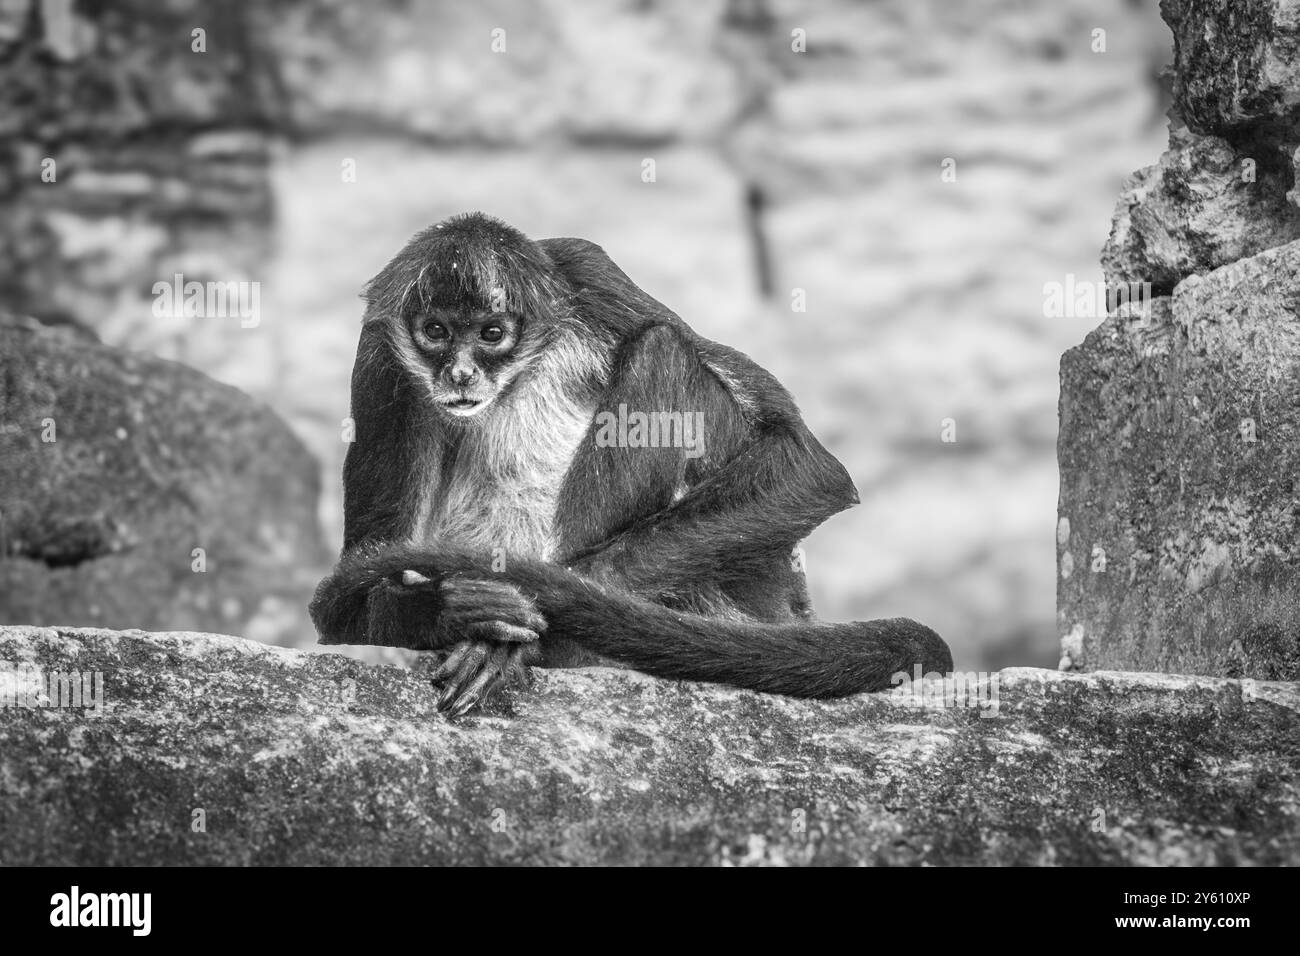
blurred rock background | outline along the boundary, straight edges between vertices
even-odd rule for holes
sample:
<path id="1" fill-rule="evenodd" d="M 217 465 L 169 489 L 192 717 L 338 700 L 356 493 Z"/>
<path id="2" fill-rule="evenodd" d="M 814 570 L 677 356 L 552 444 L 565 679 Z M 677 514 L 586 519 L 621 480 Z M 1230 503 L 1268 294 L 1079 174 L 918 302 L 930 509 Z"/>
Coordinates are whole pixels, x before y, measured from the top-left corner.
<path id="1" fill-rule="evenodd" d="M 813 430 L 853 473 L 864 503 L 821 528 L 806 545 L 814 600 L 821 615 L 838 619 L 907 614 L 930 623 L 951 642 L 959 668 L 1056 663 L 1054 592 L 1057 362 L 1101 317 L 1045 318 L 1044 283 L 1102 279 L 1097 260 L 1124 177 L 1160 154 L 1167 139 L 1158 73 L 1171 44 L 1154 4 L 1109 0 L 888 0 L 807 4 L 769 0 L 506 2 L 278 0 L 268 3 L 122 0 L 109 8 L 66 0 L 0 0 L 0 308 L 88 325 L 104 342 L 179 360 L 270 404 L 321 462 L 320 521 L 331 544 L 341 532 L 341 428 L 360 313 L 357 291 L 415 230 L 455 212 L 482 208 L 534 236 L 579 235 L 597 242 L 640 284 L 706 335 L 747 351 L 792 390 Z M 187 280 L 260 282 L 261 322 L 244 329 L 237 318 L 155 318 L 151 288 L 180 271 Z M 297 645 L 314 640 L 304 614 L 268 638 Z M 956 442 L 941 442 L 944 419 L 955 421 Z M 655 160 L 655 182 L 641 179 L 645 159 Z"/>

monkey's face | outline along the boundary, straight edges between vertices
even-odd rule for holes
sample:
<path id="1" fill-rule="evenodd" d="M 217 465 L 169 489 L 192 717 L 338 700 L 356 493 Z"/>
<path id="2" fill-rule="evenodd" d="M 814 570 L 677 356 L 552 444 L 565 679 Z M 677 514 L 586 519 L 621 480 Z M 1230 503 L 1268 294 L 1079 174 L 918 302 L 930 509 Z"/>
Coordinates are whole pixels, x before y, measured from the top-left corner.
<path id="1" fill-rule="evenodd" d="M 522 363 L 520 344 L 523 328 L 520 318 L 512 313 L 467 309 L 438 309 L 414 315 L 411 320 L 411 336 L 430 370 L 432 398 L 438 410 L 454 418 L 470 418 L 490 406 L 508 386 L 518 372 Z"/>

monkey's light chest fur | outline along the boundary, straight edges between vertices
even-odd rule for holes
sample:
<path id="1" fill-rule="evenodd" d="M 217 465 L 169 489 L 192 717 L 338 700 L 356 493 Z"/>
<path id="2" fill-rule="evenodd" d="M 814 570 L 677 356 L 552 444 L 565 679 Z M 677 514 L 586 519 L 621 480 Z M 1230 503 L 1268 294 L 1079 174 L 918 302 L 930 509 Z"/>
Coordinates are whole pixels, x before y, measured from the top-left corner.
<path id="1" fill-rule="evenodd" d="M 553 527 L 560 490 L 575 453 L 589 430 L 596 404 L 590 396 L 573 396 L 568 371 L 549 362 L 531 372 L 530 380 L 515 392 L 522 400 L 507 396 L 485 412 L 482 421 L 469 422 L 454 453 L 454 459 L 435 500 L 425 500 L 425 518 L 417 529 L 417 536 L 427 541 L 451 541 L 488 554 L 515 554 L 550 560 L 559 549 Z"/>

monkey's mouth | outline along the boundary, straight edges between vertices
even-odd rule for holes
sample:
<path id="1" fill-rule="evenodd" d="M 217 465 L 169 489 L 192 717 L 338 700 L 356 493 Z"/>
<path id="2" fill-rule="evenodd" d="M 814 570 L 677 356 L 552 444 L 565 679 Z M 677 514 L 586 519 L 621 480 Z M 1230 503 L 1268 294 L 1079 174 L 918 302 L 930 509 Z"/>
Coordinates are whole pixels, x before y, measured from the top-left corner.
<path id="1" fill-rule="evenodd" d="M 464 416 L 473 415 L 487 405 L 487 399 L 474 399 L 462 397 L 448 400 L 442 402 L 443 407 L 453 415 Z"/>

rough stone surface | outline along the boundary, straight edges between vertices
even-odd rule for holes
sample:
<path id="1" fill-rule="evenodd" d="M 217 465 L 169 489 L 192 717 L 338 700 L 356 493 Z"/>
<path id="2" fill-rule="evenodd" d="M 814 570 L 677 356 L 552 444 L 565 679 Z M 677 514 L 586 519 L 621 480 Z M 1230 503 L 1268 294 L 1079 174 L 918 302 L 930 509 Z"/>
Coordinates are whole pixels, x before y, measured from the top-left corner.
<path id="1" fill-rule="evenodd" d="M 1296 484 L 1300 466 L 1300 241 L 1181 282 L 1171 298 L 1157 299 L 1145 315 L 1126 308 L 1111 317 L 1062 359 L 1058 573 L 1059 629 L 1073 667 L 1125 668 L 1280 679 L 1300 679 L 1300 506 Z"/>
<path id="2" fill-rule="evenodd" d="M 1149 282 L 1156 295 L 1166 295 L 1187 276 L 1208 271 L 1300 237 L 1300 209 L 1287 199 L 1294 180 L 1294 169 L 1272 150 L 1239 151 L 1223 138 L 1197 135 L 1184 128 L 1172 131 L 1170 148 L 1156 165 L 1136 172 L 1126 185 L 1115 212 L 1111 235 L 1102 253 L 1102 267 L 1110 286 Z"/>
<path id="3" fill-rule="evenodd" d="M 71 329 L 49 330 L 37 323 L 0 316 L 0 623 L 52 623 L 235 630 L 269 641 L 302 641 L 310 629 L 302 610 L 311 592 L 312 572 L 324 554 L 315 510 L 320 486 L 315 461 L 273 412 L 241 393 L 182 365 L 100 345 Z M 201 548 L 204 571 L 196 572 L 194 550 Z"/>
<path id="4" fill-rule="evenodd" d="M 699 684 L 671 683 L 609 669 L 539 673 L 536 689 L 497 713 L 451 724 L 436 714 L 426 674 L 202 634 L 0 628 L 0 694 L 38 683 L 37 673 L 103 674 L 101 715 L 66 707 L 0 707 L 0 864 L 558 864 L 1280 864 L 1300 862 L 1300 690 L 1292 685 L 1142 674 L 1068 675 L 1028 668 L 1000 672 L 996 717 L 965 708 L 920 709 L 879 694 L 832 702 L 806 702 Z"/>
<path id="5" fill-rule="evenodd" d="M 1161 11 L 1174 33 L 1173 89 L 1176 109 L 1192 128 L 1203 133 L 1226 133 L 1242 127 L 1264 124 L 1295 124 L 1300 104 L 1300 1 L 1286 0 L 1161 0 Z"/>

